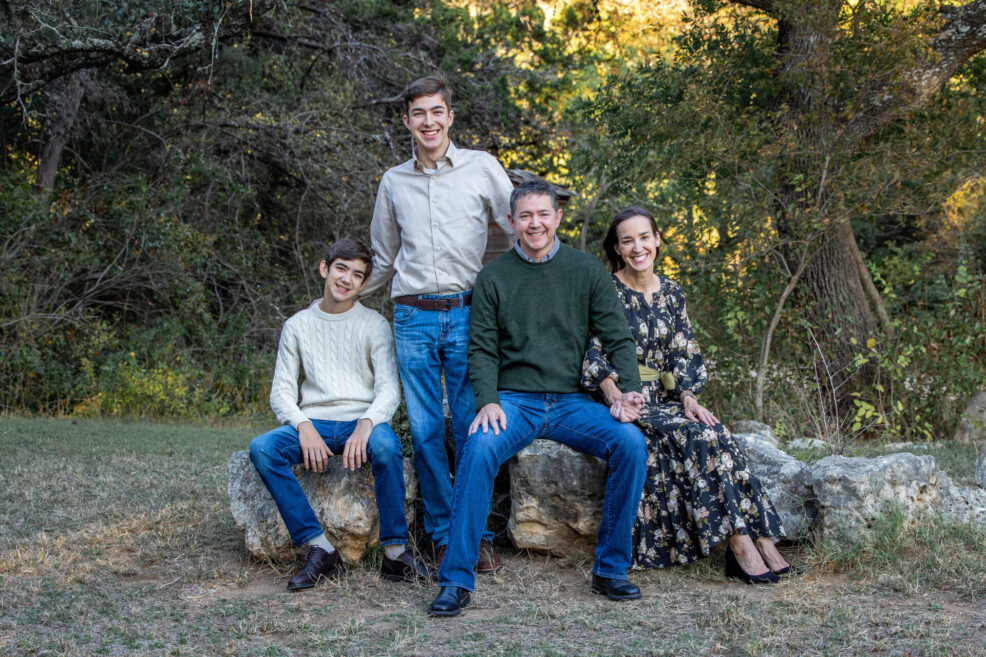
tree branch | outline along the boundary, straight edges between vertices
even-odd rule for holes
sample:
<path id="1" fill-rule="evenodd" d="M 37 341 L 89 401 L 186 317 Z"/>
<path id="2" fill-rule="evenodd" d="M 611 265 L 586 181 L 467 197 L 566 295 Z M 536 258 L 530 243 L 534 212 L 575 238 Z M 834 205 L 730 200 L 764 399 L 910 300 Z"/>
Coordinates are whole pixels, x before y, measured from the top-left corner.
<path id="1" fill-rule="evenodd" d="M 896 117 L 901 110 L 911 107 L 920 107 L 941 90 L 956 73 L 961 66 L 973 56 L 986 48 L 986 0 L 975 0 L 959 7 L 942 7 L 941 14 L 944 19 L 944 27 L 929 39 L 930 49 L 936 56 L 921 61 L 903 76 L 905 83 L 895 89 L 879 88 L 871 92 L 869 101 L 863 111 L 854 116 L 847 126 L 844 136 L 857 141 L 866 137 Z"/>
<path id="2" fill-rule="evenodd" d="M 245 32 L 258 17 L 270 11 L 276 5 L 276 0 L 232 0 L 222 16 L 162 33 L 153 17 L 133 25 L 120 26 L 119 35 L 107 34 L 105 27 L 98 30 L 70 21 L 55 25 L 50 21 L 34 12 L 18 16 L 20 25 L 14 34 L 0 40 L 0 103 L 6 104 L 28 96 L 55 80 L 80 69 L 105 67 L 121 61 L 133 72 L 167 66 L 172 59 L 214 46 L 218 41 Z"/>

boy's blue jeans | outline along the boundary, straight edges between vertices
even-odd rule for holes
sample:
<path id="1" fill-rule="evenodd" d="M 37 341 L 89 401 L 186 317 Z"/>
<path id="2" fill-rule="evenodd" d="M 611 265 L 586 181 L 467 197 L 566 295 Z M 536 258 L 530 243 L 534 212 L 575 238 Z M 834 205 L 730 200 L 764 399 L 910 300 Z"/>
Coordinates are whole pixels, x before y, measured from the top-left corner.
<path id="1" fill-rule="evenodd" d="M 470 315 L 470 306 L 441 310 L 425 310 L 402 304 L 395 304 L 393 314 L 396 357 L 404 393 L 411 432 L 415 463 L 423 504 L 425 529 L 437 547 L 446 544 L 449 530 L 453 492 L 448 459 L 445 447 L 445 422 L 442 403 L 442 372 L 452 420 L 452 431 L 458 459 L 461 454 L 469 426 L 475 416 L 473 391 L 467 370 Z M 464 296 L 459 295 L 419 295 L 423 298 L 454 298 Z M 487 531 L 482 536 L 492 541 L 493 534 Z"/>
<path id="2" fill-rule="evenodd" d="M 283 425 L 254 439 L 249 448 L 252 461 L 275 501 L 295 545 L 304 545 L 323 533 L 323 529 L 292 469 L 293 465 L 304 463 L 297 430 L 288 425 Z M 379 542 L 382 546 L 407 543 L 407 522 L 404 514 L 405 484 L 400 441 L 388 424 L 380 424 L 373 427 L 367 447 L 367 452 L 374 479 L 375 494 L 379 517 Z M 346 442 L 354 431 L 358 421 L 333 421 L 313 419 L 312 424 L 336 459 L 340 458 Z"/>
<path id="3" fill-rule="evenodd" d="M 491 496 L 494 478 L 500 466 L 536 438 L 547 438 L 607 461 L 609 467 L 604 500 L 603 519 L 598 531 L 593 573 L 611 579 L 626 579 L 632 553 L 632 534 L 646 474 L 647 450 L 644 437 L 635 426 L 615 420 L 606 407 L 593 401 L 585 394 L 526 393 L 500 390 L 500 405 L 506 416 L 506 427 L 496 435 L 491 428 L 484 434 L 481 427 L 466 439 L 456 471 L 452 517 L 447 550 L 439 572 L 439 586 L 458 586 L 472 591 L 475 583 L 474 568 L 478 559 L 478 545 Z"/>

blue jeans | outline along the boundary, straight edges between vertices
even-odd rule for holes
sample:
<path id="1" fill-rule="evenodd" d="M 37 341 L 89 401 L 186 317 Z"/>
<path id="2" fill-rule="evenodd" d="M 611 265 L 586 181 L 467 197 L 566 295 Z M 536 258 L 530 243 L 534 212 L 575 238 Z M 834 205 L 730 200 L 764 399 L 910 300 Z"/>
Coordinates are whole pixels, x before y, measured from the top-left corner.
<path id="1" fill-rule="evenodd" d="M 423 503 L 425 529 L 437 546 L 447 544 L 453 493 L 448 458 L 445 447 L 445 421 L 442 402 L 442 374 L 451 412 L 452 430 L 457 455 L 461 454 L 468 428 L 475 415 L 475 400 L 467 369 L 470 316 L 470 306 L 446 310 L 425 310 L 402 304 L 395 304 L 393 314 L 396 358 L 404 392 L 412 437 L 413 452 Z M 425 298 L 462 297 L 458 295 L 420 295 Z M 485 532 L 484 537 L 492 541 L 492 532 Z"/>
<path id="2" fill-rule="evenodd" d="M 607 461 L 609 466 L 604 500 L 603 519 L 598 531 L 593 573 L 612 579 L 625 579 L 630 563 L 632 547 L 632 533 L 646 473 L 647 451 L 645 438 L 634 425 L 621 423 L 613 418 L 606 407 L 593 401 L 585 394 L 526 393 L 500 390 L 500 404 L 506 416 L 506 428 L 496 435 L 491 428 L 484 434 L 481 427 L 467 438 L 457 469 L 451 527 L 447 551 L 439 571 L 439 586 L 458 586 L 472 591 L 475 583 L 474 567 L 478 559 L 478 544 L 486 509 L 491 497 L 494 477 L 502 464 L 537 438 L 547 438 Z"/>
<path id="3" fill-rule="evenodd" d="M 254 439 L 249 446 L 251 459 L 273 498 L 295 545 L 304 545 L 323 533 L 323 529 L 292 469 L 293 465 L 304 463 L 297 430 L 288 425 L 283 425 Z M 407 522 L 404 514 L 405 484 L 400 442 L 388 423 L 374 426 L 368 442 L 367 451 L 374 480 L 375 494 L 379 517 L 379 542 L 382 546 L 407 543 Z M 355 430 L 358 420 L 346 421 L 333 421 L 313 419 L 312 424 L 336 459 L 340 458 L 347 440 Z"/>

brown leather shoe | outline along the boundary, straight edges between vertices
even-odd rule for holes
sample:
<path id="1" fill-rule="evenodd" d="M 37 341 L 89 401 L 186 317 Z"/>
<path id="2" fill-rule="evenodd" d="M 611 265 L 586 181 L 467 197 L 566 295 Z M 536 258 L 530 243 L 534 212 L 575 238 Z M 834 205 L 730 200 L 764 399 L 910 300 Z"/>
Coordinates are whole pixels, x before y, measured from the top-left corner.
<path id="1" fill-rule="evenodd" d="M 476 572 L 480 574 L 493 574 L 499 571 L 502 567 L 501 559 L 495 552 L 491 543 L 486 539 L 482 539 L 479 546 L 479 558 L 476 568 Z"/>
<path id="2" fill-rule="evenodd" d="M 338 550 L 334 550 L 331 554 L 317 546 L 310 546 L 305 557 L 306 561 L 301 571 L 289 580 L 287 587 L 290 592 L 314 587 L 320 578 L 339 578 L 343 573 L 345 568 Z"/>

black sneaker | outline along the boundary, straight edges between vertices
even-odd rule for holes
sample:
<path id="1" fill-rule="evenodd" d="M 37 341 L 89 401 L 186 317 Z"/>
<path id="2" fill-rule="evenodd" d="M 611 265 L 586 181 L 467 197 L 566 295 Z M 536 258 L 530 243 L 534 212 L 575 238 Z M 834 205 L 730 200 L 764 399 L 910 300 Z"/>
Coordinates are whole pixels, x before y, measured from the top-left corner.
<path id="1" fill-rule="evenodd" d="M 437 569 L 427 564 L 420 558 L 414 555 L 410 548 L 406 548 L 396 559 L 391 559 L 384 555 L 380 573 L 383 578 L 392 581 L 437 581 L 438 577 Z"/>
<path id="2" fill-rule="evenodd" d="M 314 587 L 320 578 L 332 579 L 340 577 L 344 572 L 345 568 L 338 550 L 329 553 L 321 547 L 311 545 L 305 555 L 306 562 L 301 571 L 289 580 L 287 587 L 290 592 Z"/>

